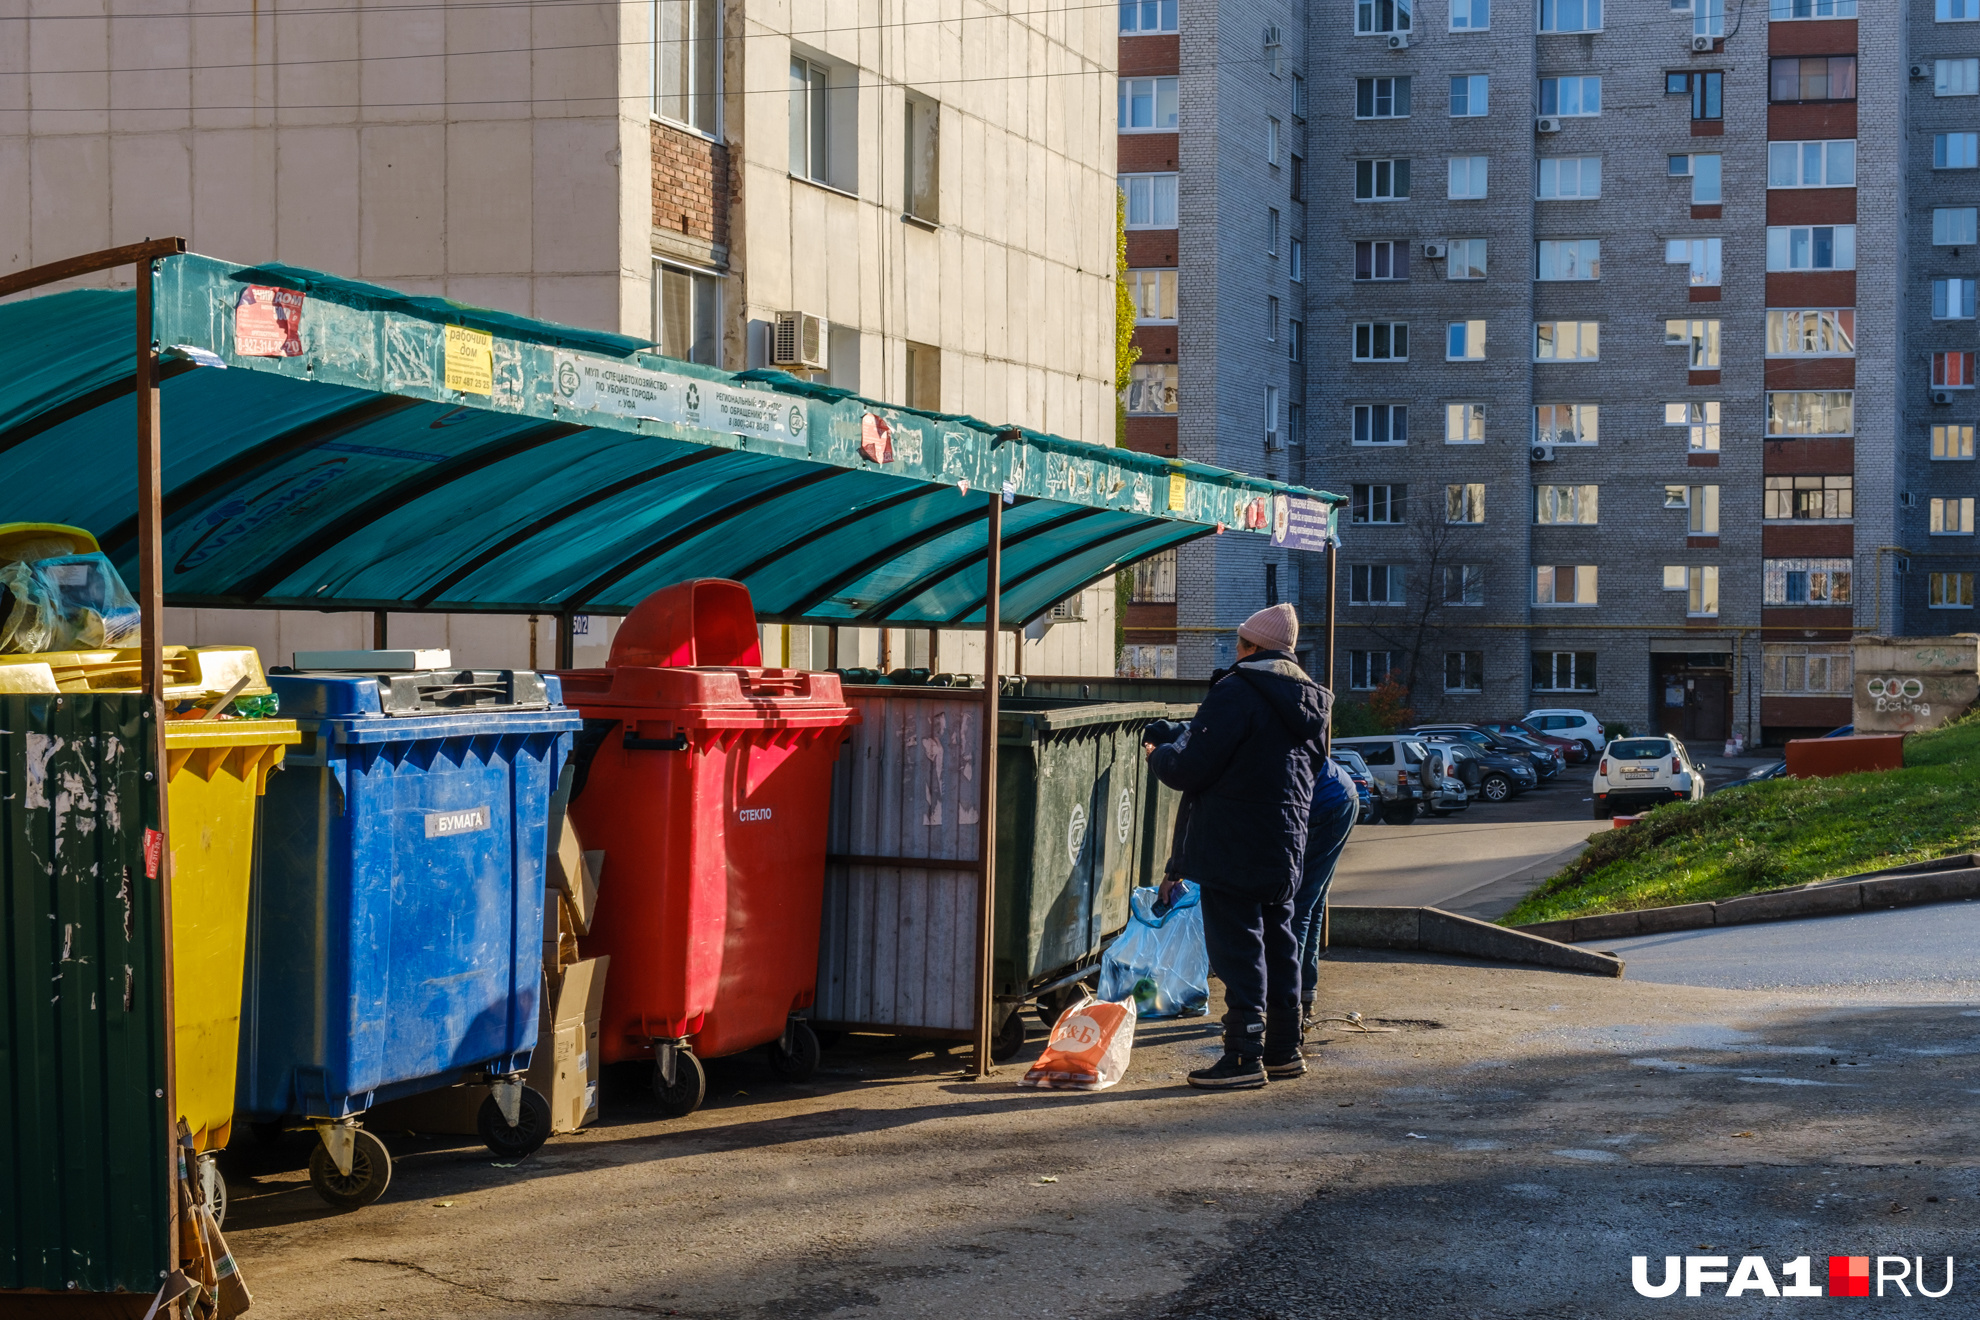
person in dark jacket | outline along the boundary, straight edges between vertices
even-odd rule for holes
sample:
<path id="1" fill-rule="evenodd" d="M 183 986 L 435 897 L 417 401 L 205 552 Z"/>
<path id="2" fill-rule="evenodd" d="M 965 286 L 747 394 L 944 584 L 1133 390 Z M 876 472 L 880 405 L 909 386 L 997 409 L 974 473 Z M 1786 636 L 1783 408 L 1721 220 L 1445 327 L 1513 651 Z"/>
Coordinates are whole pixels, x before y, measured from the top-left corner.
<path id="1" fill-rule="evenodd" d="M 1311 806 L 1332 696 L 1312 681 L 1292 658 L 1299 623 L 1291 605 L 1280 604 L 1254 614 L 1238 629 L 1238 662 L 1216 678 L 1186 731 L 1169 744 L 1147 748 L 1156 776 L 1187 796 L 1189 817 L 1173 873 L 1199 883 L 1208 959 L 1225 986 L 1225 1054 L 1215 1066 L 1188 1074 L 1191 1086 L 1224 1089 L 1264 1086 L 1268 1076 L 1286 1078 L 1302 1075 L 1299 942 L 1293 930 L 1294 898 L 1301 886 Z"/>
<path id="2" fill-rule="evenodd" d="M 1310 1027 L 1316 995 L 1319 961 L 1325 946 L 1326 899 L 1342 852 L 1359 814 L 1359 798 L 1347 769 L 1324 755 L 1317 768 L 1303 868 L 1303 881 L 1294 902 L 1294 933 L 1300 945 L 1302 1031 Z"/>

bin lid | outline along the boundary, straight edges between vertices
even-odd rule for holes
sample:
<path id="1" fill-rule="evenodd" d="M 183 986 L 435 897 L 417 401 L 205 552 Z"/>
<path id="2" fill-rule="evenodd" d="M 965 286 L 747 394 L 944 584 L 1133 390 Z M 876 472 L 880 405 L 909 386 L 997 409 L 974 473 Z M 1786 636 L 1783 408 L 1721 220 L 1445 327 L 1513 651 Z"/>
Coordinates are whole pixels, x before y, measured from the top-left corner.
<path id="1" fill-rule="evenodd" d="M 530 671 L 448 669 L 362 673 L 276 670 L 268 678 L 280 697 L 283 713 L 304 719 L 397 717 L 553 709 L 557 704 L 543 675 Z"/>
<path id="2" fill-rule="evenodd" d="M 130 692 L 141 688 L 141 650 L 134 648 L 80 651 L 0 654 L 0 692 Z M 271 691 L 257 652 L 253 647 L 225 645 L 195 648 L 168 645 L 162 648 L 165 685 L 164 699 L 168 702 L 211 700 L 228 694 L 243 676 L 249 680 L 235 696 L 260 696 Z"/>
<path id="3" fill-rule="evenodd" d="M 668 720 L 684 728 L 791 728 L 844 726 L 859 722 L 859 714 L 847 704 L 836 673 L 750 667 L 627 667 L 558 672 L 565 700 L 587 718 Z"/>
<path id="4" fill-rule="evenodd" d="M 20 557 L 15 551 L 16 547 L 34 547 L 30 552 L 31 559 L 96 553 L 100 550 L 97 540 L 91 533 L 81 528 L 57 523 L 12 522 L 0 524 L 0 563 L 9 562 Z M 45 552 L 41 543 L 65 543 L 64 548 L 57 550 L 51 555 Z"/>
<path id="5" fill-rule="evenodd" d="M 716 578 L 698 578 L 675 583 L 650 594 L 626 617 L 613 640 L 607 666 L 740 666 L 761 667 L 762 659 L 754 607 L 748 588 L 740 582 Z"/>

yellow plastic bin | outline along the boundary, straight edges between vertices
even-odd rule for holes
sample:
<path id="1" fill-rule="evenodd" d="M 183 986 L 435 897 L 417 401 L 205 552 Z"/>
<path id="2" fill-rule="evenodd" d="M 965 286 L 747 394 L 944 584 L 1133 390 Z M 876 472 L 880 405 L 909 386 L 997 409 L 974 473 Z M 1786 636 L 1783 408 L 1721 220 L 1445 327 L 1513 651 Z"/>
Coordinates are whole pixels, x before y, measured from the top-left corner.
<path id="1" fill-rule="evenodd" d="M 202 719 L 174 714 L 166 724 L 167 798 L 171 847 L 176 1083 L 181 1113 L 202 1152 L 226 1146 L 233 1118 L 250 886 L 258 802 L 271 772 L 300 738 L 295 721 L 284 719 Z M 196 713 L 226 697 L 262 697 L 271 693 L 256 650 L 243 646 L 185 647 L 163 648 L 166 710 L 187 706 Z M 102 692 L 135 690 L 139 680 L 140 652 L 129 649 L 0 655 L 0 692 Z"/>

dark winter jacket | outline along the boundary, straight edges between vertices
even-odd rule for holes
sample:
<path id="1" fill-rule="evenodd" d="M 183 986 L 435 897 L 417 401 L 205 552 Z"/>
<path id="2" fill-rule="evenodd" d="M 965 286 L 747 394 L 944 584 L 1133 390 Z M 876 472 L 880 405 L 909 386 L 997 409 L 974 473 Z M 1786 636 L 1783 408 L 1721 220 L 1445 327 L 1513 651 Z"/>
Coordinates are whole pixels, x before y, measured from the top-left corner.
<path id="1" fill-rule="evenodd" d="M 1151 767 L 1163 782 L 1187 795 L 1189 815 L 1174 871 L 1192 880 L 1260 901 L 1289 901 L 1299 887 L 1317 763 L 1323 757 L 1332 697 L 1283 652 L 1259 652 L 1241 661 L 1214 682 L 1185 734 L 1151 753 Z"/>

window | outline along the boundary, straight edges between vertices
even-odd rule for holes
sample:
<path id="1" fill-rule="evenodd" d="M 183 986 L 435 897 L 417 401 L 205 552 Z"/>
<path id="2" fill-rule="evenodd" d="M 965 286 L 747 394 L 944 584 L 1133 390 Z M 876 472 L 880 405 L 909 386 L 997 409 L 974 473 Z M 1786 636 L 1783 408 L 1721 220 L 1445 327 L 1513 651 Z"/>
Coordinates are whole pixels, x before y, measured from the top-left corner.
<path id="1" fill-rule="evenodd" d="M 1853 520 L 1853 475 L 1834 476 L 1765 476 L 1763 517 L 1770 521 L 1809 520 Z"/>
<path id="2" fill-rule="evenodd" d="M 1304 445 L 1304 404 L 1296 402 L 1287 403 L 1286 415 L 1288 440 L 1290 444 Z"/>
<path id="3" fill-rule="evenodd" d="M 1823 559 L 1763 559 L 1763 605 L 1845 605 L 1851 602 L 1852 560 L 1845 558 Z"/>
<path id="4" fill-rule="evenodd" d="M 1289 241 L 1288 260 L 1288 273 L 1291 283 L 1303 283 L 1303 244 L 1301 239 L 1292 237 Z"/>
<path id="5" fill-rule="evenodd" d="M 1788 102 L 1850 101 L 1856 99 L 1856 56 L 1843 56 L 1774 58 L 1770 62 L 1770 100 L 1777 103 Z"/>
<path id="6" fill-rule="evenodd" d="M 1451 239 L 1447 248 L 1446 276 L 1448 280 L 1484 280 L 1487 275 L 1487 240 L 1483 238 Z"/>
<path id="7" fill-rule="evenodd" d="M 1535 443 L 1555 445 L 1598 443 L 1598 405 L 1591 403 L 1548 403 L 1535 405 Z"/>
<path id="8" fill-rule="evenodd" d="M 1721 285 L 1721 267 L 1722 239 L 1714 237 L 1693 239 L 1671 239 L 1666 241 L 1666 263 L 1689 266 L 1688 284 L 1695 287 L 1711 287 Z"/>
<path id="9" fill-rule="evenodd" d="M 1596 525 L 1598 521 L 1598 486 L 1592 485 L 1543 485 L 1535 487 L 1535 524 L 1540 525 Z"/>
<path id="10" fill-rule="evenodd" d="M 1278 342 L 1278 328 L 1280 321 L 1280 299 L 1276 296 L 1267 296 L 1267 321 L 1265 338 L 1269 342 Z"/>
<path id="11" fill-rule="evenodd" d="M 1364 322 L 1353 325 L 1353 360 L 1370 362 L 1385 361 L 1406 361 L 1408 356 L 1408 327 L 1406 323 L 1379 322 Z"/>
<path id="12" fill-rule="evenodd" d="M 1595 652 L 1537 651 L 1532 653 L 1531 682 L 1535 691 L 1576 691 L 1591 692 L 1596 690 L 1597 656 Z"/>
<path id="13" fill-rule="evenodd" d="M 1489 76 L 1482 74 L 1452 76 L 1450 80 L 1450 105 L 1449 112 L 1451 117 L 1482 117 L 1489 113 Z"/>
<path id="14" fill-rule="evenodd" d="M 1303 361 L 1304 325 L 1300 319 L 1289 319 L 1287 323 L 1288 360 L 1297 364 Z"/>
<path id="15" fill-rule="evenodd" d="M 1599 322 L 1537 322 L 1535 328 L 1535 359 L 1541 361 L 1593 361 L 1599 359 Z"/>
<path id="16" fill-rule="evenodd" d="M 1767 270 L 1772 271 L 1825 270 L 1854 270 L 1855 225 L 1837 225 L 1833 226 L 1774 226 L 1767 229 Z"/>
<path id="17" fill-rule="evenodd" d="M 1263 442 L 1265 450 L 1270 451 L 1280 448 L 1280 389 L 1275 386 L 1265 386 L 1263 394 Z"/>
<path id="18" fill-rule="evenodd" d="M 800 178 L 829 183 L 831 174 L 831 105 L 829 72 L 825 67 L 800 58 L 792 58 L 790 66 L 790 110 L 789 121 L 790 173 Z"/>
<path id="19" fill-rule="evenodd" d="M 1266 163 L 1270 166 L 1276 168 L 1280 162 L 1281 122 L 1278 118 L 1268 116 L 1266 121 L 1265 154 Z"/>
<path id="20" fill-rule="evenodd" d="M 1850 644 L 1823 644 L 1762 642 L 1762 694 L 1771 696 L 1850 695 L 1853 689 L 1853 649 Z"/>
<path id="21" fill-rule="evenodd" d="M 1479 606 L 1484 605 L 1484 586 L 1485 570 L 1483 565 L 1447 565 L 1442 569 L 1443 579 L 1442 603 L 1446 605 Z"/>
<path id="22" fill-rule="evenodd" d="M 1405 522 L 1406 486 L 1401 484 L 1356 484 L 1351 487 L 1351 523 L 1373 525 L 1401 525 Z"/>
<path id="23" fill-rule="evenodd" d="M 1537 243 L 1537 279 L 1541 281 L 1590 281 L 1599 279 L 1601 274 L 1600 241 L 1595 239 L 1542 240 Z"/>
<path id="24" fill-rule="evenodd" d="M 1484 655 L 1483 651 L 1457 651 L 1444 653 L 1444 690 L 1448 693 L 1482 693 L 1483 685 Z"/>
<path id="25" fill-rule="evenodd" d="M 1303 75 L 1294 71 L 1291 75 L 1290 99 L 1292 113 L 1295 119 L 1304 119 L 1307 113 L 1306 104 L 1306 87 Z"/>
<path id="26" fill-rule="evenodd" d="M 1370 281 L 1406 280 L 1409 275 L 1409 243 L 1399 240 L 1358 241 L 1355 245 L 1355 280 Z"/>
<path id="27" fill-rule="evenodd" d="M 906 345 L 906 363 L 907 407 L 939 412 L 941 406 L 941 352 L 939 347 L 908 341 Z"/>
<path id="28" fill-rule="evenodd" d="M 1535 566 L 1534 571 L 1534 604 L 1544 606 L 1562 605 L 1591 606 L 1597 604 L 1597 565 L 1561 566 Z"/>
<path id="29" fill-rule="evenodd" d="M 1408 435 L 1406 404 L 1355 404 L 1352 410 L 1352 443 L 1358 445 L 1401 445 L 1407 443 Z"/>
<path id="30" fill-rule="evenodd" d="M 1769 392 L 1767 396 L 1767 435 L 1774 436 L 1853 435 L 1853 391 L 1804 391 L 1799 392 Z"/>
<path id="31" fill-rule="evenodd" d="M 1932 386 L 1941 389 L 1969 389 L 1974 387 L 1974 353 L 1970 351 L 1951 351 L 1931 353 L 1932 371 Z"/>
<path id="32" fill-rule="evenodd" d="M 1718 612 L 1718 568 L 1714 566 L 1666 565 L 1663 571 L 1663 587 L 1665 591 L 1687 592 L 1687 614 L 1693 616 L 1716 616 Z"/>
<path id="33" fill-rule="evenodd" d="M 1854 356 L 1854 311 L 1846 309 L 1827 309 L 1769 310 L 1766 315 L 1767 342 L 1766 355 L 1770 357 L 1795 356 Z"/>
<path id="34" fill-rule="evenodd" d="M 1349 567 L 1350 589 L 1349 604 L 1372 605 L 1402 605 L 1404 601 L 1404 569 L 1402 565 L 1371 564 L 1356 564 Z"/>
<path id="35" fill-rule="evenodd" d="M 1855 186 L 1856 141 L 1848 140 L 1773 142 L 1768 147 L 1768 188 L 1823 187 Z"/>
<path id="36" fill-rule="evenodd" d="M 1694 486 L 1671 485 L 1665 487 L 1665 507 L 1688 509 L 1687 529 L 1688 535 L 1715 536 L 1719 534 L 1719 506 L 1720 486 Z"/>
<path id="37" fill-rule="evenodd" d="M 1933 164 L 1935 169 L 1972 169 L 1980 166 L 1980 132 L 1948 132 L 1934 135 Z"/>
<path id="38" fill-rule="evenodd" d="M 721 0 L 656 0 L 653 15 L 655 37 L 653 49 L 653 114 L 714 136 L 719 128 L 721 49 Z"/>
<path id="39" fill-rule="evenodd" d="M 1269 255 L 1277 256 L 1279 252 L 1281 223 L 1281 212 L 1276 208 L 1267 208 L 1266 241 L 1266 250 Z"/>
<path id="40" fill-rule="evenodd" d="M 1932 213 L 1933 225 L 1933 244 L 1939 246 L 1972 246 L 1976 240 L 1976 218 L 1980 216 L 1980 208 L 1968 207 L 1964 208 L 1935 208 Z"/>
<path id="41" fill-rule="evenodd" d="M 1450 403 L 1445 406 L 1445 444 L 1483 444 L 1485 439 L 1485 403 Z"/>
<path id="42" fill-rule="evenodd" d="M 1670 319 L 1665 322 L 1665 344 L 1687 347 L 1688 367 L 1693 370 L 1717 369 L 1720 364 L 1720 323 L 1717 319 L 1703 320 Z"/>
<path id="43" fill-rule="evenodd" d="M 1722 156 L 1713 152 L 1668 156 L 1668 172 L 1673 177 L 1688 177 L 1692 179 L 1692 205 L 1722 203 Z"/>
<path id="44" fill-rule="evenodd" d="M 1178 31 L 1178 0 L 1122 0 L 1120 7 L 1120 31 L 1125 34 L 1174 33 Z"/>
<path id="45" fill-rule="evenodd" d="M 1802 19 L 1857 18 L 1857 0 L 1772 0 L 1771 21 L 1784 21 Z M 1973 0 L 1963 0 L 1970 5 Z"/>
<path id="46" fill-rule="evenodd" d="M 1929 531 L 1931 535 L 1958 536 L 1972 536 L 1974 532 L 1974 515 L 1975 501 L 1973 497 L 1957 498 L 1932 498 L 1929 502 Z"/>
<path id="47" fill-rule="evenodd" d="M 1486 355 L 1486 322 L 1482 320 L 1468 320 L 1449 323 L 1447 327 L 1447 360 L 1483 360 Z"/>
<path id="48" fill-rule="evenodd" d="M 1669 72 L 1666 77 L 1666 95 L 1688 96 L 1691 107 L 1692 120 L 1719 120 L 1723 118 L 1722 107 L 1723 71 L 1699 71 L 1695 72 Z"/>
<path id="49" fill-rule="evenodd" d="M 1379 201 L 1407 199 L 1410 194 L 1410 161 L 1406 159 L 1364 159 L 1355 162 L 1355 201 Z"/>
<path id="50" fill-rule="evenodd" d="M 1601 78 L 1597 76 L 1543 77 L 1539 81 L 1539 115 L 1549 117 L 1587 117 L 1600 115 L 1601 106 Z"/>
<path id="51" fill-rule="evenodd" d="M 1724 0 L 1696 0 L 1693 5 L 1694 19 L 1694 36 L 1706 36 L 1719 37 L 1724 35 Z"/>
<path id="52" fill-rule="evenodd" d="M 1968 22 L 1980 20 L 1980 0 L 1937 0 L 1935 17 L 1937 22 Z"/>
<path id="53" fill-rule="evenodd" d="M 1602 0 L 1540 0 L 1538 30 L 1543 33 L 1597 32 L 1602 26 Z"/>
<path id="54" fill-rule="evenodd" d="M 1177 188 L 1178 176 L 1174 173 L 1120 175 L 1120 186 L 1127 199 L 1126 229 L 1177 229 L 1178 193 Z"/>
<path id="55" fill-rule="evenodd" d="M 1178 77 L 1125 77 L 1118 80 L 1118 130 L 1124 133 L 1147 132 L 1172 132 L 1178 129 Z"/>
<path id="56" fill-rule="evenodd" d="M 1360 35 L 1410 31 L 1412 20 L 1412 0 L 1357 0 L 1355 32 Z"/>
<path id="57" fill-rule="evenodd" d="M 1176 364 L 1159 364 L 1137 363 L 1131 368 L 1130 383 L 1124 400 L 1127 411 L 1134 414 L 1174 414 L 1178 407 L 1177 389 L 1178 371 Z"/>
<path id="58" fill-rule="evenodd" d="M 1386 650 L 1350 650 L 1348 654 L 1349 664 L 1348 686 L 1352 690 L 1371 690 L 1377 687 L 1396 670 L 1394 653 Z M 1393 748 L 1383 747 L 1378 750 L 1388 753 L 1384 763 L 1393 763 Z M 1368 758 L 1371 764 L 1375 763 L 1373 758 Z"/>
<path id="59" fill-rule="evenodd" d="M 1404 77 L 1357 78 L 1355 117 L 1359 119 L 1403 118 L 1410 116 L 1411 78 Z"/>
<path id="60" fill-rule="evenodd" d="M 1980 94 L 1980 58 L 1962 58 L 1958 59 L 1940 59 L 1935 62 L 1935 96 L 1968 96 Z"/>
<path id="61" fill-rule="evenodd" d="M 1932 425 L 1931 432 L 1931 459 L 1943 461 L 1972 460 L 1975 456 L 1975 426 L 1968 424 Z"/>
<path id="62" fill-rule="evenodd" d="M 1688 449 L 1692 452 L 1718 452 L 1720 448 L 1720 403 L 1716 401 L 1669 402 L 1665 406 L 1665 426 L 1688 427 Z"/>
<path id="63" fill-rule="evenodd" d="M 721 277 L 672 265 L 654 263 L 654 339 L 661 356 L 717 366 L 721 366 Z"/>
<path id="64" fill-rule="evenodd" d="M 936 103 L 914 96 L 907 96 L 904 101 L 904 140 L 906 153 L 903 172 L 904 186 L 904 209 L 907 215 L 931 223 L 939 222 L 940 142 L 940 109 Z"/>
<path id="65" fill-rule="evenodd" d="M 1928 608 L 1939 609 L 1973 609 L 1974 591 L 1974 574 L 1970 572 L 1933 572 L 1928 575 Z"/>
<path id="66" fill-rule="evenodd" d="M 1447 484 L 1446 489 L 1446 522 L 1450 524 L 1482 524 L 1485 520 L 1484 510 L 1485 486 L 1481 483 Z"/>
<path id="67" fill-rule="evenodd" d="M 1175 549 L 1168 549 L 1132 565 L 1131 601 L 1138 603 L 1173 603 L 1176 599 L 1176 574 L 1177 558 Z"/>
<path id="68" fill-rule="evenodd" d="M 1304 158 L 1296 153 L 1289 156 L 1289 196 L 1291 201 L 1304 202 Z M 1404 182 L 1407 183 L 1407 162 L 1403 162 L 1405 175 Z"/>
<path id="69" fill-rule="evenodd" d="M 1598 156 L 1542 159 L 1538 162 L 1538 184 L 1537 197 L 1542 200 L 1599 198 L 1601 190 L 1601 161 Z"/>
<path id="70" fill-rule="evenodd" d="M 1490 0 L 1450 0 L 1450 11 L 1449 26 L 1451 31 L 1478 31 L 1490 29 Z"/>
<path id="71" fill-rule="evenodd" d="M 1451 157 L 1448 162 L 1448 196 L 1453 199 L 1468 199 L 1483 198 L 1487 196 L 1488 157 L 1483 156 Z"/>
<path id="72" fill-rule="evenodd" d="M 1127 273 L 1129 295 L 1135 304 L 1137 323 L 1172 323 L 1178 320 L 1178 271 L 1171 269 L 1131 269 Z"/>

